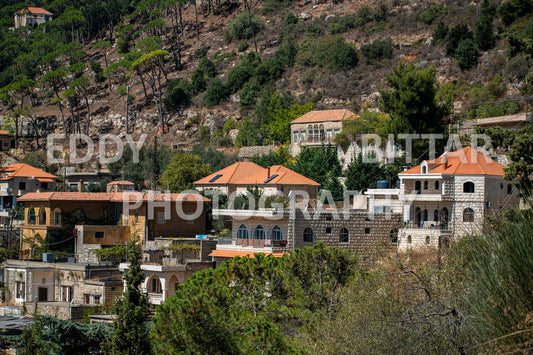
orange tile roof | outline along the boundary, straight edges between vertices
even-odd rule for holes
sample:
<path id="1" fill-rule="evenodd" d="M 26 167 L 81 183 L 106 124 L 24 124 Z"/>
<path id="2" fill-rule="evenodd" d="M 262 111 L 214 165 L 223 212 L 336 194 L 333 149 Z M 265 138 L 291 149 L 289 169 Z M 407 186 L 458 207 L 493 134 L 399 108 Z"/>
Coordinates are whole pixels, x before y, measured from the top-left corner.
<path id="1" fill-rule="evenodd" d="M 7 130 L 0 130 L 0 135 L 9 135 L 9 131 Z"/>
<path id="2" fill-rule="evenodd" d="M 228 184 L 233 184 L 251 174 L 254 174 L 264 170 L 264 168 L 259 165 L 252 162 L 238 162 L 223 169 L 194 182 L 194 184 L 207 184 L 211 185 Z M 211 180 L 218 175 L 222 175 L 214 181 L 210 183 L 210 179 Z"/>
<path id="3" fill-rule="evenodd" d="M 107 184 L 107 186 L 114 185 L 125 185 L 132 186 L 135 184 L 129 181 L 125 181 L 125 180 L 123 181 L 113 181 Z"/>
<path id="4" fill-rule="evenodd" d="M 247 177 L 247 178 L 241 180 L 236 184 L 245 185 L 260 185 L 269 184 L 274 185 L 278 184 L 283 185 L 309 185 L 320 186 L 320 184 L 282 165 L 276 165 L 270 167 L 270 176 L 268 174 L 268 168 L 256 174 Z M 274 177 L 269 180 L 268 181 L 269 177 Z M 277 175 L 276 177 L 273 176 Z"/>
<path id="5" fill-rule="evenodd" d="M 50 192 L 38 193 L 27 193 L 16 200 L 23 202 L 36 201 L 107 201 L 112 202 L 135 201 L 143 200 L 144 202 L 153 201 L 160 202 L 169 199 L 173 202 L 184 202 L 188 201 L 193 202 L 198 201 L 207 202 L 211 200 L 199 194 L 157 193 L 152 194 L 141 192 L 120 193 L 88 192 Z"/>
<path id="6" fill-rule="evenodd" d="M 323 122 L 338 121 L 342 121 L 343 119 L 347 119 L 355 115 L 352 111 L 345 109 L 338 109 L 334 110 L 311 111 L 297 118 L 291 122 L 291 124 L 314 123 Z"/>
<path id="7" fill-rule="evenodd" d="M 22 163 L 15 163 L 0 169 L 0 175 L 7 175 L 0 180 L 8 180 L 14 177 L 40 178 L 58 179 L 57 177 L 42 170 L 34 167 L 30 165 Z"/>
<path id="8" fill-rule="evenodd" d="M 427 161 L 428 167 L 428 174 L 443 174 L 466 175 L 491 175 L 502 176 L 505 174 L 504 170 L 505 166 L 469 146 L 457 151 L 444 153 L 441 157 L 434 160 Z M 401 175 L 412 174 L 421 174 L 421 165 L 417 166 L 400 173 Z"/>
<path id="9" fill-rule="evenodd" d="M 27 7 L 29 8 L 22 9 L 16 12 L 19 13 L 26 13 L 24 12 L 36 13 L 47 14 L 52 15 L 52 13 L 42 8 L 36 7 Z"/>
<path id="10" fill-rule="evenodd" d="M 255 258 L 255 254 L 263 254 L 266 256 L 272 256 L 278 258 L 279 258 L 288 253 L 267 253 L 263 252 L 245 251 L 223 250 L 214 250 L 213 252 L 209 254 L 209 256 L 218 257 L 230 258 L 237 257 L 244 257 Z"/>

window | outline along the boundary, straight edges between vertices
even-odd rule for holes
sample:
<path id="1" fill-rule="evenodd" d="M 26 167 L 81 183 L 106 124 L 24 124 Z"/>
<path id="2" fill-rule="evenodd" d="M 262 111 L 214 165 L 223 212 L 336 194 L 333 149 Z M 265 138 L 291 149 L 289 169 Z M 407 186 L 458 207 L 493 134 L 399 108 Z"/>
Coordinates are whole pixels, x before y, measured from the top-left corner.
<path id="1" fill-rule="evenodd" d="M 28 223 L 30 224 L 34 224 L 36 223 L 36 219 L 35 210 L 32 206 L 29 211 L 29 216 Z"/>
<path id="2" fill-rule="evenodd" d="M 504 185 L 502 182 L 500 185 L 500 189 L 503 190 L 504 189 Z"/>
<path id="3" fill-rule="evenodd" d="M 342 228 L 339 233 L 339 242 L 344 243 L 348 243 L 349 241 L 349 232 L 346 228 Z"/>
<path id="4" fill-rule="evenodd" d="M 371 233 L 371 229 L 367 227 L 366 229 L 365 227 L 365 234 L 370 234 Z"/>
<path id="5" fill-rule="evenodd" d="M 25 282 L 16 281 L 16 298 L 20 299 L 24 299 L 25 297 Z"/>
<path id="6" fill-rule="evenodd" d="M 424 190 L 428 190 L 428 181 L 424 181 Z"/>
<path id="7" fill-rule="evenodd" d="M 160 281 L 159 277 L 154 275 L 150 280 L 149 285 L 149 292 L 151 293 L 155 293 L 159 294 L 162 293 L 161 281 Z"/>
<path id="8" fill-rule="evenodd" d="M 137 209 L 135 212 L 135 223 L 138 223 L 139 212 Z"/>
<path id="9" fill-rule="evenodd" d="M 308 128 L 308 140 L 311 141 L 313 140 L 313 129 L 312 125 L 309 125 Z"/>
<path id="10" fill-rule="evenodd" d="M 98 232 L 95 232 L 95 238 L 98 239 L 103 239 L 104 237 L 104 232 L 100 231 L 96 231 Z"/>
<path id="11" fill-rule="evenodd" d="M 59 210 L 55 210 L 57 211 L 54 211 L 54 225 L 56 226 L 60 226 L 61 224 L 61 212 Z"/>
<path id="12" fill-rule="evenodd" d="M 434 189 L 437 190 L 439 190 L 440 186 L 440 185 L 439 181 L 435 181 L 434 185 Z"/>
<path id="13" fill-rule="evenodd" d="M 100 304 L 101 296 L 99 295 L 95 295 L 93 296 L 94 304 Z"/>
<path id="14" fill-rule="evenodd" d="M 324 125 L 321 124 L 319 127 L 320 133 L 320 140 L 323 141 L 325 137 L 325 134 Z"/>
<path id="15" fill-rule="evenodd" d="M 434 221 L 437 222 L 439 221 L 439 211 L 440 210 L 436 209 L 434 211 Z"/>
<path id="16" fill-rule="evenodd" d="M 272 240 L 283 240 L 283 234 L 281 229 L 277 224 L 272 230 Z"/>
<path id="17" fill-rule="evenodd" d="M 338 135 L 340 133 L 340 129 L 335 129 L 334 132 L 334 136 Z"/>
<path id="18" fill-rule="evenodd" d="M 416 193 L 420 193 L 421 189 L 421 181 L 415 181 L 415 189 Z"/>
<path id="19" fill-rule="evenodd" d="M 326 137 L 328 141 L 331 141 L 332 137 L 332 130 L 330 129 L 329 128 L 326 132 Z"/>
<path id="20" fill-rule="evenodd" d="M 427 174 L 427 167 L 426 166 L 422 166 L 422 170 L 421 168 L 422 172 L 422 174 Z"/>
<path id="21" fill-rule="evenodd" d="M 248 231 L 247 227 L 243 224 L 241 224 L 238 229 L 237 232 L 237 238 L 240 239 L 248 239 Z"/>
<path id="22" fill-rule="evenodd" d="M 507 189 L 507 194 L 512 194 L 513 192 L 513 188 L 512 184 L 508 184 Z"/>
<path id="23" fill-rule="evenodd" d="M 398 231 L 394 229 L 390 230 L 390 241 L 393 243 L 397 243 L 398 241 Z"/>
<path id="24" fill-rule="evenodd" d="M 162 212 L 157 212 L 156 217 L 156 223 L 159 224 L 165 224 L 166 220 L 165 217 L 165 213 L 164 211 Z"/>
<path id="25" fill-rule="evenodd" d="M 327 222 L 328 221 L 332 221 L 333 217 L 331 214 L 327 214 L 325 218 Z"/>
<path id="26" fill-rule="evenodd" d="M 428 211 L 426 208 L 423 212 L 423 221 L 428 221 Z"/>
<path id="27" fill-rule="evenodd" d="M 429 245 L 431 241 L 431 240 L 430 236 L 426 236 L 426 244 L 428 244 Z"/>
<path id="28" fill-rule="evenodd" d="M 73 298 L 73 287 L 71 286 L 61 286 L 61 301 L 64 302 L 71 302 Z"/>
<path id="29" fill-rule="evenodd" d="M 294 133 L 293 131 L 293 142 L 298 142 L 299 132 L 295 131 Z"/>
<path id="30" fill-rule="evenodd" d="M 412 239 L 411 235 L 408 235 L 407 239 L 407 243 L 410 244 L 412 243 Z"/>
<path id="31" fill-rule="evenodd" d="M 255 228 L 254 233 L 254 239 L 265 239 L 265 234 L 264 227 L 261 225 L 259 225 Z"/>
<path id="32" fill-rule="evenodd" d="M 86 304 L 90 304 L 90 296 L 89 294 L 85 294 L 83 295 L 84 299 L 84 303 Z"/>
<path id="33" fill-rule="evenodd" d="M 39 224 L 41 225 L 45 225 L 46 223 L 47 216 L 46 213 L 46 209 L 43 207 L 41 207 L 39 217 Z"/>
<path id="34" fill-rule="evenodd" d="M 313 232 L 312 228 L 308 227 L 307 226 L 304 230 L 303 239 L 304 242 L 313 242 L 314 238 Z"/>
<path id="35" fill-rule="evenodd" d="M 474 193 L 475 191 L 475 184 L 472 182 L 465 182 L 463 185 L 463 192 L 466 193 Z"/>
<path id="36" fill-rule="evenodd" d="M 305 129 L 304 131 L 303 129 L 300 133 L 301 139 L 300 137 L 301 141 L 305 141 L 306 137 Z"/>
<path id="37" fill-rule="evenodd" d="M 48 190 L 48 183 L 44 182 L 40 184 L 41 189 L 46 190 Z"/>
<path id="38" fill-rule="evenodd" d="M 463 212 L 463 222 L 474 222 L 474 210 L 471 208 L 466 208 Z"/>
<path id="39" fill-rule="evenodd" d="M 26 182 L 19 182 L 18 187 L 19 190 L 26 190 Z"/>

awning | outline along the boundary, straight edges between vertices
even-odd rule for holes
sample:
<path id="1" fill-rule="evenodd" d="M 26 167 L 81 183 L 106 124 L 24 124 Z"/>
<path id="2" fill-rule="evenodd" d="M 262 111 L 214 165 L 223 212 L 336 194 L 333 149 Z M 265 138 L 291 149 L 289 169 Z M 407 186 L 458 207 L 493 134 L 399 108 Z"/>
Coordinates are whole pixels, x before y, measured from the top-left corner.
<path id="1" fill-rule="evenodd" d="M 37 178 L 37 181 L 42 182 L 55 182 L 50 178 Z"/>
<path id="2" fill-rule="evenodd" d="M 239 256 L 240 257 L 246 257 L 255 258 L 254 254 L 263 254 L 266 256 L 273 256 L 277 258 L 281 258 L 284 254 L 288 254 L 286 253 L 267 253 L 261 252 L 245 251 L 223 250 L 214 250 L 209 256 L 225 258 L 231 258 Z"/>

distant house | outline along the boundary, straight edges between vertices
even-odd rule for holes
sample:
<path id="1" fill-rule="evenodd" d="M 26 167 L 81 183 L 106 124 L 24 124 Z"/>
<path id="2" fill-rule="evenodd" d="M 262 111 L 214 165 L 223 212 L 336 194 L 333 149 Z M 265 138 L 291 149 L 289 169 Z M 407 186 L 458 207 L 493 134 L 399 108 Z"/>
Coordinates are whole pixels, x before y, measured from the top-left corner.
<path id="1" fill-rule="evenodd" d="M 15 28 L 27 26 L 37 27 L 41 24 L 52 20 L 54 14 L 44 9 L 36 7 L 27 7 L 29 8 L 22 9 L 16 12 L 14 16 Z"/>
<path id="2" fill-rule="evenodd" d="M 499 127 L 503 129 L 518 130 L 524 127 L 532 121 L 532 111 L 528 112 L 524 112 L 516 114 L 504 116 L 492 117 L 467 120 L 459 122 L 459 135 L 465 135 L 473 133 L 475 128 L 482 128 Z"/>
<path id="3" fill-rule="evenodd" d="M 16 204 L 18 197 L 30 192 L 42 192 L 53 191 L 56 189 L 57 177 L 42 170 L 26 164 L 20 163 L 15 163 L 0 169 L 0 224 L 8 225 L 11 221 L 11 210 Z"/>
<path id="4" fill-rule="evenodd" d="M 194 182 L 195 187 L 200 190 L 217 189 L 226 194 L 234 194 L 238 195 L 246 192 L 249 187 L 258 187 L 262 189 L 264 194 L 268 196 L 281 193 L 287 196 L 291 190 L 296 190 L 305 191 L 309 194 L 311 199 L 315 199 L 318 193 L 318 188 L 320 184 L 286 167 L 279 165 L 264 168 L 252 162 L 238 162 L 232 165 Z"/>
<path id="5" fill-rule="evenodd" d="M 299 117 L 291 122 L 291 142 L 290 151 L 292 156 L 296 156 L 304 146 L 320 146 L 324 144 L 333 143 L 335 136 L 342 131 L 342 121 L 356 116 L 352 111 L 345 109 L 337 109 L 333 110 L 311 111 Z"/>

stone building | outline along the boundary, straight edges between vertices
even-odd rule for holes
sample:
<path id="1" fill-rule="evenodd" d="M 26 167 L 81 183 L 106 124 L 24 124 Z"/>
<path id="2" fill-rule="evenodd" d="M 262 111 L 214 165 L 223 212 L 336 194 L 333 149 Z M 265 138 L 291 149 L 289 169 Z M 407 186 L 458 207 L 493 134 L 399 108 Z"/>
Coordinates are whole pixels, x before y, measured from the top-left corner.
<path id="1" fill-rule="evenodd" d="M 399 251 L 428 246 L 437 247 L 443 243 L 448 243 L 451 239 L 481 232 L 486 217 L 497 214 L 505 210 L 519 206 L 519 195 L 512 182 L 504 180 L 504 166 L 491 158 L 470 147 L 466 147 L 458 151 L 445 153 L 437 159 L 425 161 L 418 165 L 399 174 L 401 185 L 397 195 L 402 204 L 404 226 L 399 231 Z"/>
<path id="2" fill-rule="evenodd" d="M 30 192 L 40 192 L 53 191 L 56 189 L 57 177 L 42 170 L 26 164 L 20 163 L 16 163 L 0 168 L 0 224 L 6 226 L 10 224 L 15 216 L 12 215 L 12 210 L 15 207 L 20 196 Z"/>
<path id="3" fill-rule="evenodd" d="M 204 234 L 206 229 L 206 214 L 205 203 L 210 201 L 199 194 L 182 194 L 127 192 L 105 193 L 60 192 L 50 192 L 46 193 L 30 193 L 23 196 L 18 200 L 25 203 L 25 218 L 22 230 L 25 240 L 22 246 L 23 258 L 31 257 L 32 248 L 39 244 L 39 239 L 48 236 L 54 240 L 76 240 L 76 255 L 80 261 L 94 261 L 88 249 L 100 248 L 115 245 L 124 245 L 132 235 L 138 236 L 143 244 L 148 240 L 152 240 L 157 237 L 193 237 L 199 234 Z M 34 244 L 29 243 L 32 239 Z"/>
<path id="4" fill-rule="evenodd" d="M 52 20 L 54 14 L 44 9 L 36 7 L 27 7 L 29 8 L 22 9 L 16 12 L 14 16 L 15 29 L 20 27 L 29 26 L 36 27 L 41 24 Z"/>
<path id="5" fill-rule="evenodd" d="M 45 258 L 50 257 L 49 262 L 22 260 L 7 260 L 3 265 L 3 282 L 6 287 L 6 299 L 5 306 L 18 308 L 21 313 L 32 314 L 36 313 L 55 316 L 62 319 L 82 320 L 84 313 L 87 309 L 94 309 L 109 308 L 116 298 L 122 296 L 122 276 L 117 265 L 105 265 L 54 261 L 50 254 L 45 254 Z"/>
<path id="6" fill-rule="evenodd" d="M 296 156 L 300 152 L 302 147 L 308 147 L 319 146 L 326 144 L 333 143 L 335 136 L 342 131 L 343 125 L 341 121 L 357 117 L 352 111 L 345 109 L 336 109 L 334 110 L 312 111 L 299 117 L 291 122 L 291 139 L 290 152 L 292 156 Z"/>
<path id="7" fill-rule="evenodd" d="M 8 150 L 14 147 L 14 140 L 13 138 L 7 130 L 0 130 L 0 151 L 10 151 Z"/>
<path id="8" fill-rule="evenodd" d="M 141 286 L 143 292 L 147 294 L 150 303 L 156 305 L 163 303 L 167 298 L 173 295 L 178 285 L 183 284 L 187 278 L 197 271 L 209 268 L 213 268 L 215 264 L 209 255 L 216 247 L 217 242 L 216 239 L 179 238 L 180 239 L 166 238 L 156 238 L 155 240 L 147 242 L 144 249 L 144 261 L 141 267 L 146 277 Z M 122 271 L 126 271 L 129 265 L 124 263 L 119 265 Z"/>

